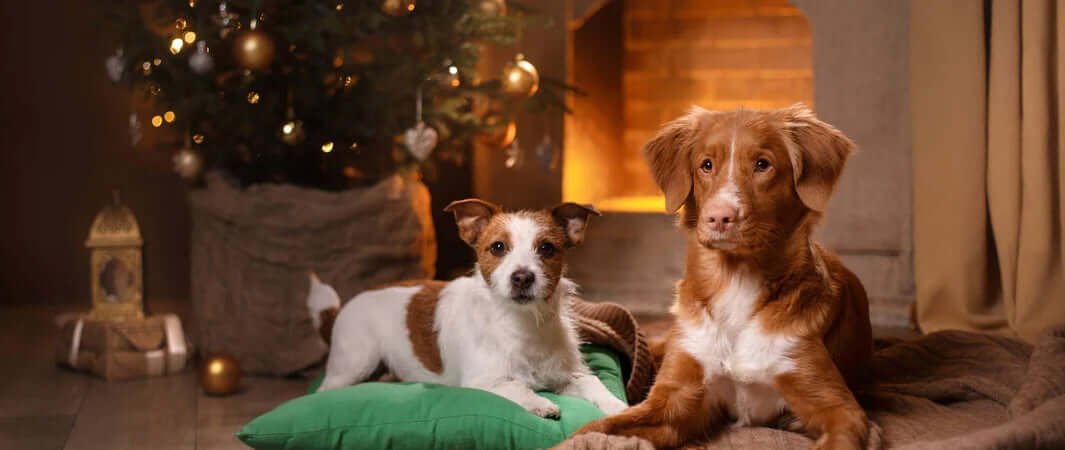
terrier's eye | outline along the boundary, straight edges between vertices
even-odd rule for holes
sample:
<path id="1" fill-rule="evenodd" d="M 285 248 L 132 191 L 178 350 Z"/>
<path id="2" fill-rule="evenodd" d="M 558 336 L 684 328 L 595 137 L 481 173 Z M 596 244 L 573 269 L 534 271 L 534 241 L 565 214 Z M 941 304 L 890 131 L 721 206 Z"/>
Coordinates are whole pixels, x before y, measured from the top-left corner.
<path id="1" fill-rule="evenodd" d="M 757 172 L 763 172 L 772 166 L 769 161 L 763 158 L 761 158 L 756 161 L 755 170 Z"/>
<path id="2" fill-rule="evenodd" d="M 713 166 L 712 162 L 710 159 L 706 159 L 701 163 L 700 168 L 701 169 L 708 172 L 712 170 Z"/>
<path id="3" fill-rule="evenodd" d="M 500 241 L 496 241 L 489 246 L 489 250 L 492 255 L 498 257 L 503 256 L 506 252 L 507 249 L 505 244 Z"/>
<path id="4" fill-rule="evenodd" d="M 544 242 L 538 247 L 537 251 L 539 255 L 543 258 L 549 258 L 553 256 L 556 252 L 556 247 L 552 244 L 548 242 Z"/>

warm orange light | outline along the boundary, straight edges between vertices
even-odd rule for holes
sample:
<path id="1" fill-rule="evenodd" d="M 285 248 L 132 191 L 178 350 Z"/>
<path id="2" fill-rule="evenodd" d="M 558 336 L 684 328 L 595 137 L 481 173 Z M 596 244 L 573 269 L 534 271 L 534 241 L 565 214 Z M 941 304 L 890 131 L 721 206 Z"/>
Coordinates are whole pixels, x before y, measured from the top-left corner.
<path id="1" fill-rule="evenodd" d="M 168 123 L 173 123 L 176 117 L 174 112 L 172 111 L 166 111 L 163 116 L 165 121 Z"/>
<path id="2" fill-rule="evenodd" d="M 156 115 L 152 117 L 151 122 L 154 128 L 155 127 L 159 127 L 163 124 L 163 119 L 161 115 Z"/>
<path id="3" fill-rule="evenodd" d="M 247 99 L 248 103 L 253 104 L 257 104 L 260 98 L 259 94 L 253 91 L 248 93 Z"/>
<path id="4" fill-rule="evenodd" d="M 175 55 L 181 52 L 184 46 L 184 41 L 180 38 L 173 38 L 170 43 L 169 50 L 171 53 Z"/>
<path id="5" fill-rule="evenodd" d="M 337 11 L 341 11 L 342 10 L 344 6 L 343 2 L 339 2 L 335 7 L 335 8 Z"/>
<path id="6" fill-rule="evenodd" d="M 161 65 L 162 61 L 161 58 L 154 58 L 152 62 L 153 66 L 157 66 Z"/>
<path id="7" fill-rule="evenodd" d="M 196 41 L 196 37 L 197 37 L 196 33 L 192 31 L 188 31 L 184 33 L 183 38 L 185 43 L 190 44 L 194 43 Z"/>
<path id="8" fill-rule="evenodd" d="M 223 362 L 215 360 L 211 362 L 208 367 L 208 372 L 213 375 L 217 375 L 222 374 L 225 370 L 225 366 Z"/>
<path id="9" fill-rule="evenodd" d="M 323 144 L 322 143 L 321 149 L 323 153 L 328 153 L 332 151 L 334 147 L 334 142 L 330 141 Z"/>
<path id="10" fill-rule="evenodd" d="M 410 12 L 414 11 L 415 7 L 415 4 L 412 2 L 407 5 L 407 10 Z"/>
<path id="11" fill-rule="evenodd" d="M 202 144 L 205 140 L 204 135 L 200 134 L 195 134 L 192 139 L 194 143 L 198 144 Z"/>

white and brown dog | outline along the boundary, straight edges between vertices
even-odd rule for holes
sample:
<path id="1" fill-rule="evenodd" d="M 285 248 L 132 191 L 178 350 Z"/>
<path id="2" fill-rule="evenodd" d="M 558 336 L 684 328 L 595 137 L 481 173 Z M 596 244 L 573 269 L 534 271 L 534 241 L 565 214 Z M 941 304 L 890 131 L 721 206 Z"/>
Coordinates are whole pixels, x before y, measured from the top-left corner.
<path id="1" fill-rule="evenodd" d="M 817 448 L 861 448 L 874 430 L 847 385 L 856 381 L 873 348 L 866 295 L 860 281 L 830 252 L 811 240 L 811 233 L 820 218 L 854 144 L 838 130 L 814 117 L 802 104 L 771 111 L 738 110 L 719 113 L 695 107 L 689 114 L 665 125 L 643 150 L 670 211 L 684 207 L 680 217 L 688 236 L 687 264 L 672 312 L 677 320 L 665 345 L 660 371 L 646 401 L 619 414 L 592 422 L 578 431 L 635 436 L 649 440 L 657 447 L 676 447 L 704 439 L 729 425 L 742 426 L 781 423 L 817 438 Z"/>
<path id="2" fill-rule="evenodd" d="M 332 325 L 330 352 L 321 391 L 342 387 L 367 380 L 382 363 L 399 379 L 482 389 L 500 395 L 541 417 L 559 417 L 559 407 L 533 392 L 543 390 L 584 398 L 611 415 L 628 406 L 610 393 L 582 362 L 576 330 L 568 306 L 577 287 L 563 276 L 565 250 L 581 242 L 590 216 L 599 214 L 594 208 L 566 202 L 548 211 L 502 212 L 497 206 L 481 200 L 469 199 L 451 203 L 444 211 L 454 212 L 461 238 L 476 251 L 477 263 L 471 274 L 451 281 L 419 281 L 363 292 L 342 307 L 335 291 L 312 276 L 308 305 L 316 326 L 327 336 Z"/>

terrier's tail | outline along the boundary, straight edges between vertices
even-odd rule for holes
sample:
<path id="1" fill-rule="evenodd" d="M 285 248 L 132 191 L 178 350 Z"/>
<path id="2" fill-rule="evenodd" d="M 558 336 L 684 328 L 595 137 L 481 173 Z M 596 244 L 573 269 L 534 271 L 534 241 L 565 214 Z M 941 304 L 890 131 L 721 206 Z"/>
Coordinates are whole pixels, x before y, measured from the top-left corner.
<path id="1" fill-rule="evenodd" d="M 330 286 L 322 282 L 315 273 L 309 273 L 310 283 L 310 288 L 307 300 L 307 304 L 311 319 L 315 328 L 323 339 L 328 345 L 331 341 L 331 338 L 333 326 L 341 305 L 339 296 L 335 290 Z"/>

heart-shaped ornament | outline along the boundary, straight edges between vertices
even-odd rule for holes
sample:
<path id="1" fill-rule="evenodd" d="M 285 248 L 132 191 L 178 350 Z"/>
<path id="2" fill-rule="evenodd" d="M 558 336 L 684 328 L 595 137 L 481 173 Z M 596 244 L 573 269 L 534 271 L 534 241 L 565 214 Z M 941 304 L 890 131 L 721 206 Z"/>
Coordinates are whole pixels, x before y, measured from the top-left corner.
<path id="1" fill-rule="evenodd" d="M 404 143 L 411 155 L 419 161 L 424 161 L 430 154 L 437 144 L 438 138 L 437 132 L 433 128 L 426 126 L 424 122 L 419 121 L 416 126 L 405 131 L 404 136 Z"/>

